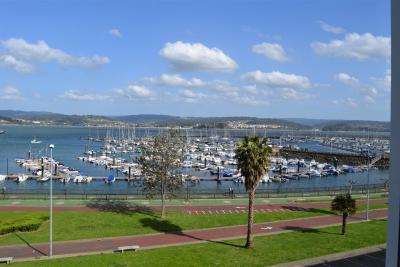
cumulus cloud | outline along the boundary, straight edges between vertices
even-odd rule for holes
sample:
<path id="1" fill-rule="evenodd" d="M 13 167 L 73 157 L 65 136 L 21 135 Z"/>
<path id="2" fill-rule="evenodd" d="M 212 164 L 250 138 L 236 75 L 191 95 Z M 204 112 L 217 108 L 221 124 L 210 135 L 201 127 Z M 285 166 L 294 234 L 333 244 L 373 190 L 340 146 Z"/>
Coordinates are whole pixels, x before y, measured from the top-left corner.
<path id="1" fill-rule="evenodd" d="M 389 37 L 379 36 L 375 36 L 370 33 L 361 34 L 355 33 L 346 34 L 344 40 L 333 40 L 328 43 L 318 42 L 313 42 L 311 45 L 312 49 L 319 55 L 327 55 L 345 58 L 355 59 L 362 60 L 374 58 L 389 58 L 391 54 L 391 40 Z"/>
<path id="2" fill-rule="evenodd" d="M 347 85 L 354 86 L 358 86 L 360 85 L 360 81 L 356 78 L 346 73 L 339 73 L 334 75 L 336 80 L 341 82 Z"/>
<path id="3" fill-rule="evenodd" d="M 257 89 L 256 85 L 245 85 L 247 86 L 243 86 L 243 91 L 244 91 L 250 94 L 254 94 L 255 95 L 259 93 Z"/>
<path id="4" fill-rule="evenodd" d="M 34 71 L 34 68 L 32 64 L 16 59 L 14 56 L 10 55 L 0 55 L 0 66 L 7 68 L 12 69 L 19 72 L 29 73 Z"/>
<path id="5" fill-rule="evenodd" d="M 355 108 L 359 105 L 358 104 L 353 98 L 348 97 L 348 98 L 340 100 L 333 100 L 332 103 L 336 105 L 344 105 L 348 107 Z"/>
<path id="6" fill-rule="evenodd" d="M 181 90 L 179 93 L 179 99 L 184 102 L 189 103 L 197 103 L 202 99 L 206 98 L 208 96 L 202 93 L 195 92 L 191 90 L 187 89 L 184 90 Z"/>
<path id="7" fill-rule="evenodd" d="M 284 99 L 295 100 L 304 100 L 311 99 L 316 97 L 315 95 L 302 92 L 298 92 L 298 91 L 292 88 L 283 88 L 282 90 L 282 94 L 281 94 Z"/>
<path id="8" fill-rule="evenodd" d="M 44 41 L 39 41 L 35 43 L 30 43 L 22 39 L 13 38 L 0 42 L 7 52 L 2 57 L 3 63 L 16 70 L 26 72 L 31 72 L 33 68 L 32 64 L 36 62 L 47 62 L 54 61 L 62 65 L 75 66 L 85 68 L 94 68 L 109 63 L 109 58 L 103 56 L 95 55 L 91 57 L 75 57 L 59 49 L 52 48 Z"/>
<path id="9" fill-rule="evenodd" d="M 145 98 L 149 99 L 154 97 L 155 95 L 151 90 L 146 87 L 142 85 L 139 85 L 133 84 L 124 89 L 114 89 L 114 92 L 120 97 L 127 98 L 131 100 L 140 99 L 145 99 Z"/>
<path id="10" fill-rule="evenodd" d="M 241 79 L 248 82 L 256 84 L 265 85 L 269 87 L 276 88 L 285 88 L 306 89 L 312 87 L 308 78 L 304 76 L 293 74 L 289 74 L 276 71 L 266 73 L 258 70 L 255 71 L 249 72 L 241 76 Z"/>
<path id="11" fill-rule="evenodd" d="M 184 43 L 180 41 L 173 43 L 166 43 L 164 47 L 160 51 L 160 55 L 168 61 L 172 67 L 174 69 L 178 71 L 195 71 L 218 72 L 229 72 L 234 70 L 238 67 L 237 63 L 221 50 L 217 48 L 210 48 L 200 43 Z"/>
<path id="12" fill-rule="evenodd" d="M 328 32 L 336 34 L 340 34 L 345 32 L 345 29 L 328 24 L 323 21 L 317 21 L 317 22 L 320 26 L 322 30 Z"/>
<path id="13" fill-rule="evenodd" d="M 358 79 L 346 73 L 339 73 L 335 75 L 335 79 L 340 82 L 346 85 L 356 89 L 361 93 L 365 95 L 366 94 L 370 96 L 370 97 L 377 96 L 378 94 L 378 90 L 374 87 L 363 83 Z"/>
<path id="14" fill-rule="evenodd" d="M 0 90 L 0 100 L 19 100 L 23 99 L 23 97 L 20 91 L 16 88 L 12 86 L 6 86 Z"/>
<path id="15" fill-rule="evenodd" d="M 285 62 L 289 61 L 289 59 L 283 47 L 280 45 L 276 43 L 264 43 L 266 42 L 252 46 L 252 52 L 263 55 L 268 58 L 275 61 L 281 62 Z"/>
<path id="16" fill-rule="evenodd" d="M 68 90 L 64 92 L 64 93 L 61 97 L 65 99 L 80 101 L 97 101 L 112 100 L 112 98 L 110 95 L 104 94 L 94 93 L 86 92 L 78 90 Z"/>
<path id="17" fill-rule="evenodd" d="M 266 100 L 261 99 L 253 97 L 242 95 L 243 96 L 238 96 L 232 99 L 235 102 L 242 105 L 257 106 L 258 106 L 262 105 L 267 106 L 271 104 Z"/>
<path id="18" fill-rule="evenodd" d="M 371 77 L 371 80 L 375 82 L 376 86 L 383 89 L 384 91 L 389 92 L 390 92 L 391 88 L 391 69 L 387 69 L 383 77 Z"/>
<path id="19" fill-rule="evenodd" d="M 179 75 L 175 74 L 163 74 L 159 77 L 149 77 L 144 79 L 145 82 L 156 85 L 163 86 L 169 86 L 190 87 L 202 87 L 206 84 L 202 80 L 197 78 L 193 78 L 188 80 L 183 78 Z"/>
<path id="20" fill-rule="evenodd" d="M 112 36 L 120 38 L 122 38 L 122 34 L 120 30 L 115 28 L 111 29 L 110 29 L 108 33 Z"/>

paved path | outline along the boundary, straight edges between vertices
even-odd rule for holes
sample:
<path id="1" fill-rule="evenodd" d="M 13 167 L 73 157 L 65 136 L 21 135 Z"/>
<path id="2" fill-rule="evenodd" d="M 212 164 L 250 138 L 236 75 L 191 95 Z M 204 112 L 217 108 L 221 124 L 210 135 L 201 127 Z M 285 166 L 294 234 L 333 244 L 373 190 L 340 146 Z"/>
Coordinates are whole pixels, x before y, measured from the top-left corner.
<path id="1" fill-rule="evenodd" d="M 247 205 L 234 205 L 228 204 L 226 205 L 199 205 L 189 206 L 191 205 L 183 206 L 166 206 L 167 210 L 182 211 L 192 215 L 209 214 L 222 214 L 243 213 L 247 209 Z M 256 213 L 263 212 L 273 212 L 294 211 L 314 209 L 325 208 L 330 207 L 331 202 L 302 202 L 298 203 L 275 204 L 261 204 L 255 205 L 255 209 Z M 123 202 L 116 201 L 114 206 L 111 202 L 100 201 L 92 203 L 87 206 L 58 206 L 54 207 L 54 211 L 94 211 L 103 210 L 112 211 L 114 207 L 116 210 L 121 209 L 129 209 L 134 210 L 143 207 L 127 204 Z M 12 205 L 8 206 L 0 206 L 0 211 L 48 211 L 48 206 L 15 206 Z M 374 200 L 370 200 L 370 204 L 386 204 L 388 199 L 376 199 Z M 156 210 L 158 210 L 160 206 L 143 206 Z M 357 205 L 365 205 L 365 200 L 358 200 Z"/>
<path id="2" fill-rule="evenodd" d="M 111 251 L 115 250 L 118 246 L 133 245 L 138 245 L 142 248 L 150 248 L 194 243 L 207 242 L 236 238 L 245 236 L 247 225 L 233 226 L 180 232 L 145 235 L 99 239 L 58 242 L 54 243 L 53 252 L 55 256 L 81 254 L 87 254 Z M 325 216 L 308 218 L 285 221 L 279 221 L 267 223 L 254 224 L 254 233 L 257 235 L 264 235 L 284 231 L 308 229 L 341 223 L 341 216 L 331 215 Z M 8 246 L 0 247 L 0 257 L 12 256 L 16 259 L 38 258 L 47 255 L 48 251 L 48 244 L 28 244 L 26 245 Z M 370 219 L 387 217 L 387 209 L 383 210 L 370 211 Z M 361 213 L 349 218 L 349 222 L 364 221 L 365 214 Z"/>

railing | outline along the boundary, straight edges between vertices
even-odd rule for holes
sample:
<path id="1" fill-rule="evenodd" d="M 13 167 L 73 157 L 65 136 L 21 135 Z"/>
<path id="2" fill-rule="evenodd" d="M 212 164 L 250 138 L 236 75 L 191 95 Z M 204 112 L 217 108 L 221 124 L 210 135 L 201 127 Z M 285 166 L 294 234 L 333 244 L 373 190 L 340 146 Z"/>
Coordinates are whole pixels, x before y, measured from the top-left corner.
<path id="1" fill-rule="evenodd" d="M 353 185 L 350 190 L 350 186 L 327 187 L 305 188 L 288 188 L 258 189 L 256 192 L 256 197 L 261 198 L 274 198 L 297 197 L 306 197 L 333 196 L 339 193 L 343 193 L 351 191 L 352 194 L 366 194 L 367 190 L 367 185 Z M 140 188 L 135 189 L 130 188 L 129 190 L 114 190 L 110 191 L 102 190 L 79 190 L 53 189 L 53 195 L 54 199 L 76 199 L 80 200 L 91 199 L 103 199 L 107 200 L 112 199 L 142 199 L 146 198 L 146 193 Z M 244 188 L 233 187 L 233 192 L 229 192 L 227 188 L 213 190 L 209 189 L 202 189 L 187 187 L 184 187 L 168 197 L 172 198 L 179 199 L 204 199 L 231 198 L 242 198 L 247 197 L 247 193 Z M 0 199 L 49 199 L 49 194 L 48 190 L 42 189 L 4 189 L 0 191 Z M 384 194 L 389 190 L 386 183 L 381 184 L 370 184 L 369 191 L 372 194 L 380 193 Z"/>

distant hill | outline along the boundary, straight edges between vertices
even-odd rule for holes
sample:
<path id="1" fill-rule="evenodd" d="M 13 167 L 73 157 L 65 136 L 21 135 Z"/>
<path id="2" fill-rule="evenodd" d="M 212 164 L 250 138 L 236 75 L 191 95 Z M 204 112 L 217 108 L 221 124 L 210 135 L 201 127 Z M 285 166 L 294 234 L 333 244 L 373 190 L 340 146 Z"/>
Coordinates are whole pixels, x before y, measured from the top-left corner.
<path id="1" fill-rule="evenodd" d="M 318 124 L 316 126 L 320 128 L 321 130 L 326 131 L 366 131 L 385 132 L 389 132 L 390 130 L 390 122 L 372 121 L 350 120 L 338 120 L 334 121 L 329 121 Z"/>
<path id="2" fill-rule="evenodd" d="M 0 110 L 0 116 L 6 118 L 12 119 L 14 123 L 18 123 L 23 124 L 35 122 L 42 122 L 43 124 L 60 125 L 80 126 L 91 125 L 103 124 L 113 122 L 112 118 L 103 116 L 79 115 L 69 115 L 47 112 L 26 111 L 4 110 Z"/>
<path id="3" fill-rule="evenodd" d="M 196 127 L 201 128 L 205 127 L 218 128 L 225 128 L 229 126 L 229 123 L 236 122 L 242 122 L 248 125 L 275 125 L 281 128 L 296 129 L 306 129 L 310 128 L 306 125 L 300 124 L 281 119 L 274 119 L 251 117 L 236 117 L 184 117 L 163 115 L 145 114 L 141 114 L 139 115 L 135 115 L 114 117 L 114 119 L 127 122 L 138 124 L 145 124 L 155 126 L 177 126 Z"/>
<path id="4" fill-rule="evenodd" d="M 172 127 L 215 128 L 239 128 L 264 127 L 278 129 L 300 130 L 319 129 L 323 131 L 390 131 L 390 122 L 351 120 L 330 120 L 299 118 L 289 118 L 281 119 L 250 117 L 243 116 L 221 117 L 188 117 L 153 114 L 144 114 L 121 116 L 76 115 L 68 115 L 56 113 L 35 111 L 0 110 L 0 123 L 13 124 L 35 124 L 50 125 L 91 126 L 115 126 L 123 124 L 129 124 L 139 126 Z"/>

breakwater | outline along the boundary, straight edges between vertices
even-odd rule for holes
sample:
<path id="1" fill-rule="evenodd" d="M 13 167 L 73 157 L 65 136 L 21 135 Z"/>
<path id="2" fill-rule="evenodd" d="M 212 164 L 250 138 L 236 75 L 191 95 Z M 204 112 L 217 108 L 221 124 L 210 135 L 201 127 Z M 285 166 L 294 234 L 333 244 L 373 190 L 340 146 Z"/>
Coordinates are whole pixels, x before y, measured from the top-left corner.
<path id="1" fill-rule="evenodd" d="M 312 160 L 313 159 L 319 162 L 325 162 L 333 164 L 341 165 L 345 164 L 346 165 L 354 165 L 352 166 L 367 165 L 368 163 L 368 157 L 363 155 L 355 155 L 335 153 L 321 152 L 310 151 L 302 150 L 296 150 L 285 148 L 279 151 L 278 153 L 281 157 L 296 158 L 308 160 Z M 373 164 L 373 165 L 379 168 L 389 168 L 390 158 L 387 156 L 383 156 Z M 373 162 L 374 158 L 371 158 L 372 163 Z"/>

